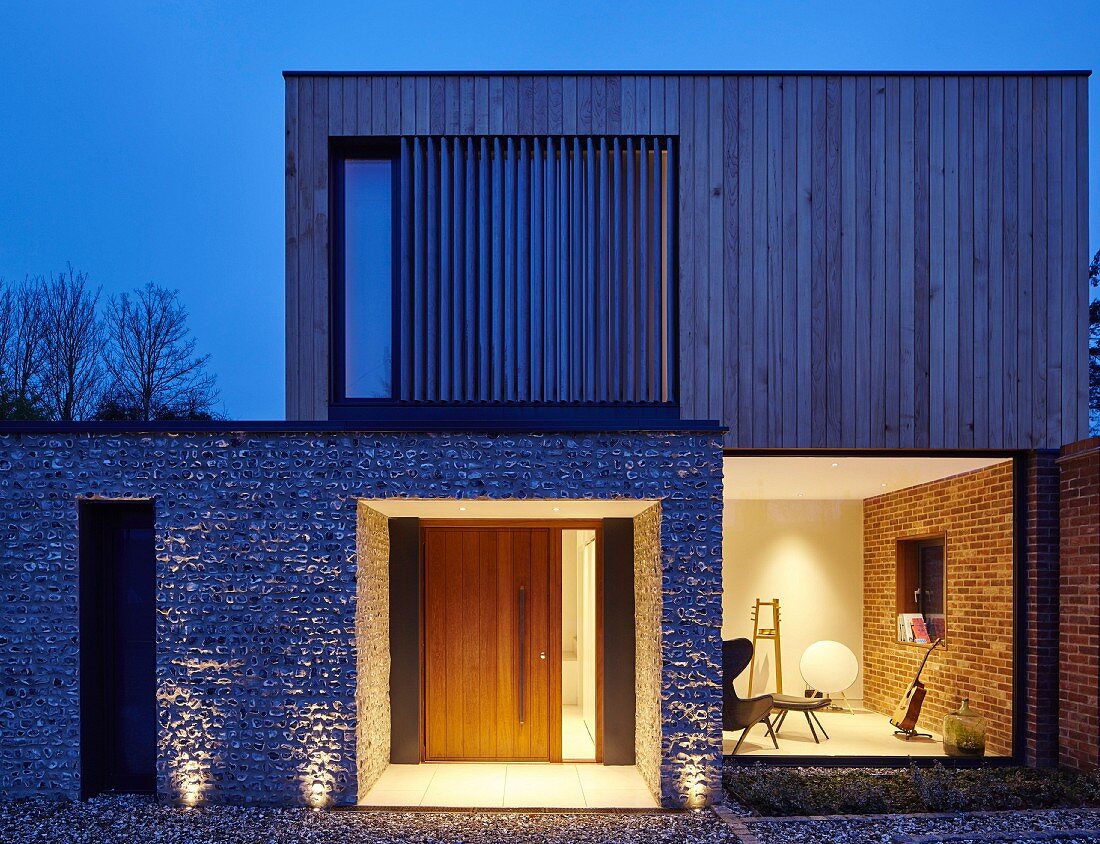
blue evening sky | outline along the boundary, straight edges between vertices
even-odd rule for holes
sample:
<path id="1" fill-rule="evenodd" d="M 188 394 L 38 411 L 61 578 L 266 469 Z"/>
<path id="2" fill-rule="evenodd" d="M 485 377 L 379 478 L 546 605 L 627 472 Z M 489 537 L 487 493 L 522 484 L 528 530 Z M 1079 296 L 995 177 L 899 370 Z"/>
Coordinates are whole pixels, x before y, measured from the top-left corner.
<path id="1" fill-rule="evenodd" d="M 0 1 L 0 276 L 11 279 L 75 264 L 110 293 L 152 281 L 182 290 L 201 349 L 211 352 L 227 414 L 236 419 L 277 419 L 283 417 L 283 69 L 917 69 L 1095 69 L 1100 58 L 1100 2 L 996 2 L 729 2 L 725 3 L 615 2 L 341 2 L 65 3 Z M 1092 79 L 1090 100 L 1091 250 L 1100 246 L 1099 80 Z"/>

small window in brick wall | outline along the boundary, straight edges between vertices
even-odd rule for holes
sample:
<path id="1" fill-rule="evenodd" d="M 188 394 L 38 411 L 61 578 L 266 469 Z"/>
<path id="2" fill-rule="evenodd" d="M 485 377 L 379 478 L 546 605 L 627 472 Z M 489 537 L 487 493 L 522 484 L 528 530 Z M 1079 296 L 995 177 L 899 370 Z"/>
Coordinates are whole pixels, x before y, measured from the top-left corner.
<path id="1" fill-rule="evenodd" d="M 897 617 L 898 641 L 929 645 L 937 639 L 946 639 L 946 539 L 943 535 L 899 540 L 897 544 Z"/>

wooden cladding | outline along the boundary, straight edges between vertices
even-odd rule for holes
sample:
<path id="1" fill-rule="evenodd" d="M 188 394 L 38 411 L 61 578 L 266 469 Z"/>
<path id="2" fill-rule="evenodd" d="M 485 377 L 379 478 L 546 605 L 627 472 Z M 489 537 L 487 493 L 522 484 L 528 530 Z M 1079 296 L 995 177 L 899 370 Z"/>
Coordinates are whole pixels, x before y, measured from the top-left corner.
<path id="1" fill-rule="evenodd" d="M 296 75 L 287 76 L 287 409 L 291 419 L 328 418 L 328 156 L 331 137 L 420 137 L 476 138 L 495 135 L 533 138 L 649 136 L 674 140 L 677 201 L 675 249 L 679 406 L 685 419 L 717 419 L 727 426 L 726 446 L 766 448 L 1054 448 L 1087 432 L 1087 76 L 1080 74 L 632 74 Z"/>
<path id="2" fill-rule="evenodd" d="M 1014 448 L 1057 447 L 1087 432 L 1086 76 L 1076 75 L 804 75 L 679 76 L 681 350 L 681 409 L 686 418 L 718 418 L 728 427 L 727 445 L 754 447 Z"/>
<path id="3" fill-rule="evenodd" d="M 666 137 L 404 137 L 400 152 L 399 400 L 450 402 L 657 403 L 675 400 L 675 294 L 673 258 L 673 143 Z"/>

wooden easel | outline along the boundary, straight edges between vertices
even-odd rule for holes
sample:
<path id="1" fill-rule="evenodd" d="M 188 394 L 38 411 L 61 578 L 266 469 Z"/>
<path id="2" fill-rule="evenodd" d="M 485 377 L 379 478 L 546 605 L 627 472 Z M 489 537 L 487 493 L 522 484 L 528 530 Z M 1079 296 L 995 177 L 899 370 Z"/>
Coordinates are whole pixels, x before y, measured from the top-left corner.
<path id="1" fill-rule="evenodd" d="M 762 601 L 758 597 L 752 610 L 752 618 L 754 626 L 752 641 L 753 651 L 750 667 L 748 687 L 748 696 L 752 697 L 755 672 L 755 663 L 757 652 L 757 645 L 759 641 L 774 641 L 774 648 L 777 694 L 783 694 L 782 681 L 781 648 L 780 631 L 780 606 L 778 598 L 774 598 L 770 601 Z M 771 607 L 772 615 L 772 622 L 770 627 L 761 627 L 760 607 Z"/>

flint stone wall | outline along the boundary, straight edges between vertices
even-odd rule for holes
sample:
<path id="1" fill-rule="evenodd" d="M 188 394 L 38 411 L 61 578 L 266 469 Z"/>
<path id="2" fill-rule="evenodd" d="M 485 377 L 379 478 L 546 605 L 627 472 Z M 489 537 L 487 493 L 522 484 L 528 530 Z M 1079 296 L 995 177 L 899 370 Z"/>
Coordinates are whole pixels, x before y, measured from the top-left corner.
<path id="1" fill-rule="evenodd" d="M 323 782 L 326 801 L 352 804 L 356 798 L 356 532 L 358 499 L 394 497 L 657 499 L 661 500 L 661 711 L 660 790 L 668 806 L 718 793 L 720 763 L 721 441 L 713 434 L 478 435 L 226 432 L 222 433 L 78 434 L 0 433 L 0 773 L 8 798 L 36 794 L 76 797 L 79 793 L 79 738 L 77 501 L 81 497 L 152 497 L 156 503 L 158 750 L 158 788 L 163 799 L 178 800 L 190 792 L 215 803 L 304 804 L 314 783 Z"/>

